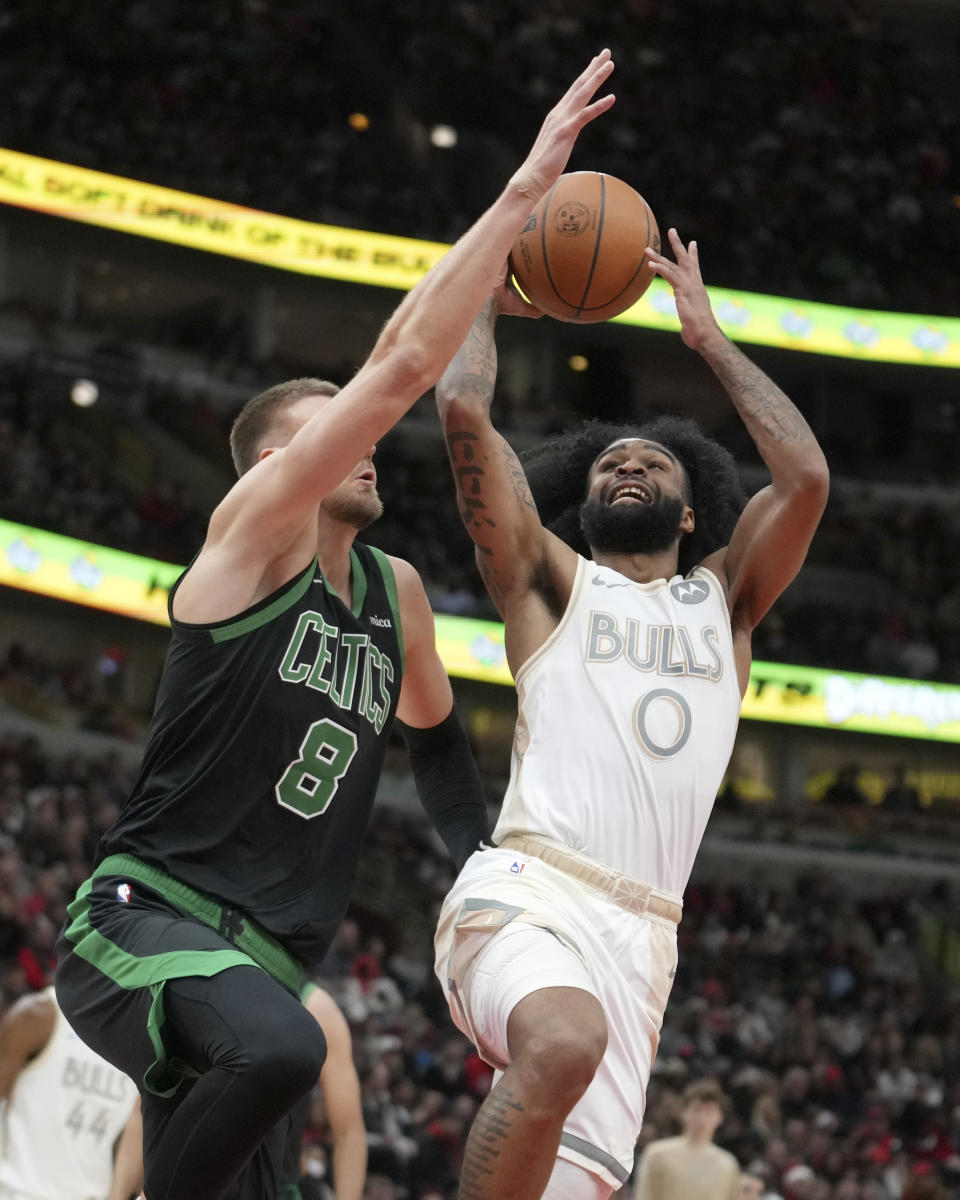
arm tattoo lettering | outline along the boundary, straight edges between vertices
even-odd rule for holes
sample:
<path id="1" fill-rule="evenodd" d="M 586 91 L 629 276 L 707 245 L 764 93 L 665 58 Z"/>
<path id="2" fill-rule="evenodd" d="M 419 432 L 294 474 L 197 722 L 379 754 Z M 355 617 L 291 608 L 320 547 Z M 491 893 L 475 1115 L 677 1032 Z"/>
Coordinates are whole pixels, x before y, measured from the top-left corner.
<path id="1" fill-rule="evenodd" d="M 504 442 L 503 449 L 504 459 L 510 479 L 515 499 L 523 506 L 536 512 L 536 507 L 522 466 L 516 454 L 508 444 Z"/>
<path id="2" fill-rule="evenodd" d="M 805 419 L 779 387 L 758 367 L 729 342 L 725 342 L 719 352 L 711 356 L 710 364 L 748 426 L 753 423 L 774 442 L 788 442 L 811 439 L 813 435 Z"/>
<path id="3" fill-rule="evenodd" d="M 493 550 L 482 543 L 481 539 L 484 528 L 496 528 L 496 522 L 486 514 L 486 505 L 481 495 L 484 470 L 476 460 L 475 444 L 478 440 L 475 434 L 469 431 L 447 433 L 446 440 L 458 494 L 460 518 L 476 546 L 478 567 L 483 581 L 495 604 L 500 596 L 501 590 L 492 561 Z"/>
<path id="4" fill-rule="evenodd" d="M 479 319 L 471 329 L 466 340 L 445 373 L 442 383 L 444 392 L 451 393 L 462 397 L 469 394 L 474 395 L 489 408 L 493 400 L 497 373 L 497 353 L 491 329 L 484 326 Z"/>
<path id="5" fill-rule="evenodd" d="M 476 435 L 468 431 L 447 434 L 447 444 L 460 504 L 460 517 L 471 536 L 484 525 L 495 528 L 495 523 L 485 512 L 486 506 L 482 498 L 482 485 L 484 470 L 476 461 L 475 445 L 477 439 Z"/>

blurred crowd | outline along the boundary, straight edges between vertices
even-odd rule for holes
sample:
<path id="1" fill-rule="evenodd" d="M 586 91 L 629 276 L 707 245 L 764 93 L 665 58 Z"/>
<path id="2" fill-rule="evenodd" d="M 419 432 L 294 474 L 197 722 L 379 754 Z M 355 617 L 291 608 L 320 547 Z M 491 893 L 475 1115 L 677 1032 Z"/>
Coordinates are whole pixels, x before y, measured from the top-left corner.
<path id="1" fill-rule="evenodd" d="M 0 702 L 19 712 L 48 723 L 117 736 L 132 740 L 143 736 L 145 714 L 135 714 L 125 697 L 123 683 L 127 654 L 122 644 L 116 644 L 91 652 L 89 648 L 77 646 L 69 655 L 62 657 L 42 647 L 42 638 L 36 638 L 37 644 L 29 646 L 18 640 L 0 644 Z"/>
<path id="2" fill-rule="evenodd" d="M 202 513 L 183 487 L 177 486 L 153 469 L 149 456 L 134 463 L 125 460 L 113 443 L 115 429 L 92 422 L 80 423 L 72 406 L 59 405 L 53 410 L 43 402 L 42 390 L 31 370 L 5 364 L 0 371 L 0 517 L 84 540 L 176 563 L 187 563 L 204 541 L 207 514 Z M 151 468 L 142 473 L 144 462 Z"/>
<path id="3" fill-rule="evenodd" d="M 748 886 L 691 885 L 680 930 L 680 966 L 669 1005 L 639 1146 L 677 1131 L 682 1089 L 693 1079 L 712 1077 L 723 1085 L 731 1104 L 718 1140 L 783 1200 L 900 1200 L 911 1179 L 930 1176 L 960 1188 L 960 1015 L 955 984 L 946 984 L 918 955 L 912 896 L 893 894 L 881 900 L 854 900 L 827 878 L 813 874 L 773 886 L 758 877 Z M 432 971 L 431 931 L 439 901 L 452 880 L 452 869 L 423 821 L 380 805 L 362 861 L 355 902 L 316 978 L 339 1002 L 351 1025 L 369 1146 L 371 1200 L 453 1200 L 466 1132 L 491 1082 L 491 1071 L 450 1023 Z M 0 733 L 0 1005 L 46 985 L 53 975 L 55 937 L 75 888 L 85 878 L 99 835 L 111 823 L 131 784 L 131 774 L 116 757 L 52 756 L 31 738 Z M 304 1162 L 314 1184 L 329 1171 L 330 1135 L 319 1090 L 305 1134 Z M 954 908 L 950 892 L 941 886 L 922 899 L 946 914 Z"/>
<path id="4" fill-rule="evenodd" d="M 898 11 L 852 0 L 811 0 L 786 7 L 775 0 L 632 0 L 626 3 L 555 0 L 530 8 L 509 0 L 467 0 L 425 7 L 416 0 L 320 7 L 306 1 L 224 0 L 166 4 L 9 0 L 0 19 L 0 145 L 306 219 L 439 240 L 457 237 L 503 184 L 549 106 L 597 48 L 609 44 L 618 62 L 615 110 L 584 138 L 571 165 L 619 174 L 644 193 L 661 220 L 709 248 L 713 283 L 839 303 L 942 314 L 960 313 L 959 276 L 943 267 L 955 244 L 958 215 L 951 198 L 960 190 L 956 106 L 949 101 L 950 59 L 935 28 L 918 49 L 924 23 Z M 457 130 L 455 148 L 436 148 L 429 135 L 438 123 Z"/>

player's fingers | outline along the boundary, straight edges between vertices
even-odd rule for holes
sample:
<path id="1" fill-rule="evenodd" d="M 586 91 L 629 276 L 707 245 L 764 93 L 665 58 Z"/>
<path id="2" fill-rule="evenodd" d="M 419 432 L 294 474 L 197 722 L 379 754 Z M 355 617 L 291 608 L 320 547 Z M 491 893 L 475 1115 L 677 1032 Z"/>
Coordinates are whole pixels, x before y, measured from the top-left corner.
<path id="1" fill-rule="evenodd" d="M 585 81 L 591 77 L 592 73 L 602 68 L 608 63 L 612 70 L 612 54 L 609 48 L 604 48 L 594 56 L 575 82 L 575 86 Z"/>
<path id="2" fill-rule="evenodd" d="M 647 246 L 645 250 L 645 254 L 651 266 L 655 269 L 659 270 L 664 267 L 668 271 L 673 271 L 677 265 L 662 255 L 651 247 Z"/>
<path id="3" fill-rule="evenodd" d="M 511 275 L 506 281 L 500 292 L 507 314 L 534 318 L 538 318 L 543 315 L 543 311 L 526 299 L 519 290 L 513 277 Z"/>
<path id="4" fill-rule="evenodd" d="M 682 255 L 686 254 L 686 250 L 680 237 L 677 231 L 673 226 L 668 229 L 668 239 L 679 261 Z"/>
<path id="5" fill-rule="evenodd" d="M 579 124 L 581 128 L 612 107 L 615 101 L 615 95 L 611 93 L 596 101 L 583 110 L 580 115 Z"/>
<path id="6" fill-rule="evenodd" d="M 676 281 L 676 274 L 674 270 L 674 264 L 662 261 L 650 261 L 649 265 L 653 273 L 661 277 L 672 284 Z"/>
<path id="7" fill-rule="evenodd" d="M 614 71 L 614 64 L 609 50 L 605 49 L 595 57 L 584 71 L 574 82 L 568 90 L 566 96 L 580 104 L 585 103 L 601 84 Z"/>

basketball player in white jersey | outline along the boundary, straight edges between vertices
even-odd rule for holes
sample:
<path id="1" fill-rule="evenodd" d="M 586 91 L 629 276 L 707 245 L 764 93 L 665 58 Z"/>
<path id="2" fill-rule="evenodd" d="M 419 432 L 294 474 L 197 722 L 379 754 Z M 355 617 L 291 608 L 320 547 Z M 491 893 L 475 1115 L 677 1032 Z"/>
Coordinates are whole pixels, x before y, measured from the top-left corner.
<path id="1" fill-rule="evenodd" d="M 0 1096 L 3 1106 L 0 1152 L 0 1200 L 127 1200 L 141 1188 L 138 1093 L 134 1083 L 84 1044 L 64 1019 L 51 987 L 17 1001 L 0 1023 Z"/>
<path id="2" fill-rule="evenodd" d="M 519 709 L 510 780 L 492 847 L 472 854 L 445 902 L 438 927 L 436 968 L 456 1022 L 501 1075 L 481 1109 L 467 1143 L 459 1200 L 606 1200 L 629 1176 L 652 1063 L 676 964 L 676 930 L 683 892 L 732 748 L 750 665 L 752 629 L 801 567 L 826 501 L 829 471 L 807 422 L 783 393 L 721 333 L 702 282 L 695 242 L 686 247 L 669 231 L 676 262 L 649 250 L 651 265 L 673 286 L 684 342 L 703 357 L 724 387 L 770 469 L 771 483 L 744 506 L 732 458 L 688 421 L 665 417 L 639 430 L 593 424 L 547 443 L 523 466 L 489 421 L 497 366 L 493 327 L 497 312 L 527 309 L 516 293 L 500 285 L 436 390 L 465 526 L 476 544 L 478 566 L 505 624 L 506 653 L 517 683 Z"/>

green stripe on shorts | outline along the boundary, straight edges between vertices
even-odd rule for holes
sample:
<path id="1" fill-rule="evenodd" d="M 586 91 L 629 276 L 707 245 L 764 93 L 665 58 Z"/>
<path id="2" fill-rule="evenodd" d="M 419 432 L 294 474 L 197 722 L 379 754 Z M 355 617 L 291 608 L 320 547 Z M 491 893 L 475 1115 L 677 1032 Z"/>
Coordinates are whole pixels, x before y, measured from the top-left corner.
<path id="1" fill-rule="evenodd" d="M 69 924 L 64 932 L 76 954 L 125 990 L 148 989 L 153 997 L 147 1020 L 147 1030 L 157 1058 L 144 1073 L 143 1084 L 153 1094 L 163 1097 L 174 1095 L 188 1071 L 169 1059 L 162 1039 L 163 1013 L 163 986 L 167 980 L 192 976 L 208 978 L 235 966 L 252 966 L 262 969 L 252 958 L 238 950 L 231 949 L 202 951 L 171 951 L 139 957 L 120 948 L 93 927 L 90 917 L 89 895 L 94 882 L 92 877 L 84 883 L 67 909 Z"/>

